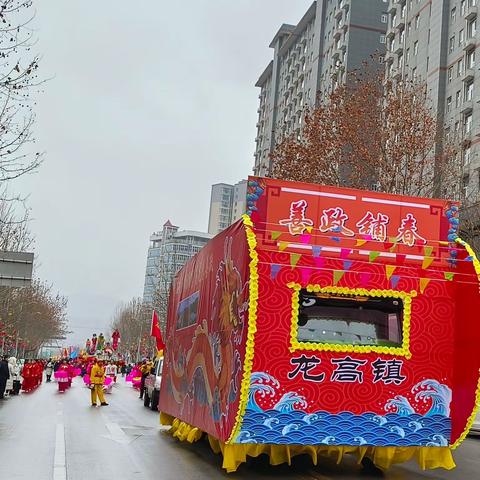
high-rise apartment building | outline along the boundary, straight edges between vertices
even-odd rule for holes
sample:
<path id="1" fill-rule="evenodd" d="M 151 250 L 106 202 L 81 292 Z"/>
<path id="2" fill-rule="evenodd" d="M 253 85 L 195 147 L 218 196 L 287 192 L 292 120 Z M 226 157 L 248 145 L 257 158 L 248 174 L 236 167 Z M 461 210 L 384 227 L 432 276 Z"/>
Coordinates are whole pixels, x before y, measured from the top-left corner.
<path id="1" fill-rule="evenodd" d="M 385 58 L 387 73 L 391 78 L 425 81 L 427 85 L 427 91 L 436 111 L 438 124 L 445 126 L 447 136 L 451 135 L 461 139 L 463 147 L 462 151 L 465 175 L 463 179 L 465 192 L 468 197 L 479 192 L 480 180 L 479 176 L 480 168 L 479 148 L 480 136 L 480 78 L 476 48 L 480 41 L 477 26 L 477 0 L 404 0 L 389 2 L 389 19 L 387 37 L 387 52 Z"/>
<path id="2" fill-rule="evenodd" d="M 187 230 L 183 231 L 179 230 L 179 227 L 172 225 L 170 221 L 167 221 L 160 232 L 153 233 L 150 237 L 150 245 L 148 250 L 143 299 L 144 303 L 153 304 L 163 298 L 164 304 L 168 298 L 168 294 L 171 283 L 175 275 L 185 264 L 192 257 L 212 238 L 211 234 L 200 232 Z"/>
<path id="3" fill-rule="evenodd" d="M 386 34 L 388 17 L 388 0 L 319 0 L 313 3 L 297 25 L 282 24 L 269 46 L 274 50 L 273 58 L 255 85 L 260 88 L 254 172 L 255 175 L 266 176 L 270 169 L 269 155 L 284 136 L 301 132 L 305 113 L 305 107 L 314 107 L 318 100 L 318 93 L 330 91 L 346 80 L 346 73 L 360 67 L 363 61 L 377 53 L 381 56 L 385 53 Z"/>
<path id="4" fill-rule="evenodd" d="M 246 205 L 247 183 L 245 179 L 233 185 L 222 183 L 212 185 L 208 228 L 208 232 L 213 235 L 218 234 L 238 219 L 246 212 Z"/>

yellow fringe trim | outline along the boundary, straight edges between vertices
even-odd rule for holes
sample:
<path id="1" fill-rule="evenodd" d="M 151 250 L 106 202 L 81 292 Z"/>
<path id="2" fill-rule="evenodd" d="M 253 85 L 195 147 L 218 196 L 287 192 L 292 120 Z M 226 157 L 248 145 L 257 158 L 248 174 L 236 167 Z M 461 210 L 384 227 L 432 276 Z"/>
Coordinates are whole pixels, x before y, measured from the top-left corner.
<path id="1" fill-rule="evenodd" d="M 456 449 L 464 440 L 468 434 L 477 415 L 480 410 L 480 369 L 479 371 L 479 376 L 476 390 L 475 401 L 475 405 L 472 412 L 467 421 L 466 427 L 460 436 L 457 440 L 451 447 L 452 449 Z M 456 242 L 463 246 L 467 250 L 468 254 L 472 257 L 473 261 L 473 265 L 478 278 L 480 284 L 480 262 L 477 257 L 474 251 L 468 243 L 464 241 L 460 238 L 456 238 Z"/>
<path id="2" fill-rule="evenodd" d="M 222 466 L 228 473 L 235 472 L 241 464 L 245 462 L 248 457 L 257 457 L 262 454 L 267 454 L 271 465 L 278 465 L 284 463 L 291 465 L 291 459 L 295 456 L 307 453 L 311 457 L 313 464 L 317 465 L 319 456 L 334 457 L 339 465 L 345 454 L 352 454 L 356 456 L 359 464 L 364 457 L 369 457 L 378 468 L 387 469 L 394 464 L 406 462 L 414 458 L 423 470 L 427 469 L 442 468 L 449 470 L 455 468 L 455 465 L 451 451 L 448 447 L 373 447 L 351 446 L 276 445 L 270 444 L 227 444 L 222 442 L 208 434 L 208 440 L 213 452 L 223 454 L 223 462 Z M 194 443 L 201 439 L 203 432 L 197 428 L 164 414 L 163 420 L 168 421 L 171 426 L 170 433 L 179 440 Z"/>
<path id="3" fill-rule="evenodd" d="M 401 298 L 404 304 L 403 319 L 403 330 L 402 347 L 373 346 L 330 344 L 303 342 L 298 342 L 298 326 L 299 296 L 302 285 L 293 282 L 286 285 L 293 290 L 292 299 L 292 316 L 290 337 L 290 351 L 293 352 L 299 350 L 345 352 L 368 353 L 372 352 L 393 355 L 402 356 L 408 359 L 411 359 L 410 344 L 411 306 L 413 298 L 417 296 L 417 292 L 413 290 L 409 293 L 403 291 L 355 288 L 330 286 L 326 287 L 322 287 L 317 284 L 310 284 L 305 287 L 308 292 L 334 293 L 348 295 L 359 295 L 372 297 Z"/>
<path id="4" fill-rule="evenodd" d="M 254 340 L 257 327 L 258 283 L 258 255 L 256 249 L 257 245 L 256 236 L 253 230 L 253 223 L 248 215 L 243 215 L 242 217 L 245 228 L 249 250 L 250 261 L 249 266 L 249 289 L 250 293 L 249 304 L 248 328 L 243 373 L 241 385 L 239 405 L 234 426 L 226 444 L 232 443 L 240 430 L 248 401 L 250 385 L 250 380 L 253 363 L 254 351 Z"/>

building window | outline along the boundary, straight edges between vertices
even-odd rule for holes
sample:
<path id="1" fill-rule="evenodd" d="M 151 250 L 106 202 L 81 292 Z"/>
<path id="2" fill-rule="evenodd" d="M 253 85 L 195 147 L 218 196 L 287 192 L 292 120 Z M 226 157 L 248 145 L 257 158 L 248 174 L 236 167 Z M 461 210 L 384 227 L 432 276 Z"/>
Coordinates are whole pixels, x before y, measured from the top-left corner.
<path id="1" fill-rule="evenodd" d="M 419 28 L 420 20 L 420 15 L 418 14 L 415 18 L 415 28 L 417 29 Z"/>
<path id="2" fill-rule="evenodd" d="M 412 80 L 415 81 L 417 80 L 417 69 L 415 66 L 412 70 Z"/>
<path id="3" fill-rule="evenodd" d="M 447 76 L 448 80 L 448 83 L 451 83 L 453 78 L 453 66 L 452 66 L 448 68 Z"/>
<path id="4" fill-rule="evenodd" d="M 381 23 L 387 23 L 388 19 L 388 16 L 386 14 L 382 14 L 381 17 Z M 393 25 L 393 22 L 392 23 Z"/>
<path id="5" fill-rule="evenodd" d="M 471 101 L 473 98 L 473 92 L 474 84 L 472 80 L 465 85 L 465 101 Z"/>
<path id="6" fill-rule="evenodd" d="M 470 164 L 471 158 L 471 147 L 469 146 L 465 148 L 463 152 L 463 157 L 464 165 L 466 166 Z"/>
<path id="7" fill-rule="evenodd" d="M 466 11 L 466 0 L 461 0 L 460 5 L 460 11 L 462 16 L 464 16 Z"/>
<path id="8" fill-rule="evenodd" d="M 456 7 L 451 8 L 450 19 L 452 23 L 455 22 L 456 18 Z"/>
<path id="9" fill-rule="evenodd" d="M 385 44 L 386 42 L 386 36 L 384 35 L 380 35 L 380 43 Z"/>
<path id="10" fill-rule="evenodd" d="M 468 38 L 472 38 L 476 36 L 476 22 L 477 22 L 476 18 L 467 23 L 467 36 Z"/>
<path id="11" fill-rule="evenodd" d="M 451 36 L 449 40 L 449 53 L 452 53 L 454 51 L 455 47 L 455 36 Z"/>
<path id="12" fill-rule="evenodd" d="M 475 65 L 475 50 L 470 50 L 466 55 L 466 68 L 471 69 L 473 69 Z"/>
<path id="13" fill-rule="evenodd" d="M 462 57 L 457 63 L 457 77 L 461 76 L 463 74 L 464 66 L 464 61 Z"/>
<path id="14" fill-rule="evenodd" d="M 462 46 L 465 40 L 465 33 L 464 29 L 461 29 L 459 32 L 458 46 Z"/>
<path id="15" fill-rule="evenodd" d="M 460 105 L 461 101 L 461 92 L 459 89 L 456 93 L 456 98 L 455 105 L 457 109 Z"/>
<path id="16" fill-rule="evenodd" d="M 418 53 L 418 41 L 415 41 L 414 44 L 414 49 L 413 54 L 416 56 Z"/>
<path id="17" fill-rule="evenodd" d="M 468 113 L 470 114 L 465 115 L 464 122 L 464 130 L 466 134 L 469 134 L 471 132 L 472 126 L 472 113 Z"/>
<path id="18" fill-rule="evenodd" d="M 452 98 L 453 97 L 449 96 L 446 101 L 446 113 L 449 113 L 451 110 Z"/>

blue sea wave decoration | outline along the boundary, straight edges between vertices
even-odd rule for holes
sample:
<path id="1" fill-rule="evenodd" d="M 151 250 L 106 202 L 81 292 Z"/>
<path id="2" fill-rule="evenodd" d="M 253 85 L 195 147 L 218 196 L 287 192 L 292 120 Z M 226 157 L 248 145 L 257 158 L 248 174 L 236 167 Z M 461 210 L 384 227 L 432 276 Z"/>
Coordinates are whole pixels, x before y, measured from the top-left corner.
<path id="1" fill-rule="evenodd" d="M 450 406 L 452 395 L 449 387 L 431 379 L 421 381 L 412 388 L 412 394 L 416 403 L 430 403 L 430 408 L 424 415 L 419 414 L 406 397 L 398 395 L 387 401 L 384 407 L 386 415 L 370 412 L 358 415 L 347 411 L 334 414 L 324 411 L 309 412 L 305 410 L 308 406 L 306 399 L 296 392 L 286 392 L 272 408 L 264 411 L 257 402 L 257 398 L 274 397 L 281 385 L 275 378 L 265 372 L 254 372 L 251 377 L 249 399 L 241 430 L 236 439 L 236 443 L 264 443 L 277 444 L 330 445 L 399 446 L 448 446 L 451 431 Z"/>

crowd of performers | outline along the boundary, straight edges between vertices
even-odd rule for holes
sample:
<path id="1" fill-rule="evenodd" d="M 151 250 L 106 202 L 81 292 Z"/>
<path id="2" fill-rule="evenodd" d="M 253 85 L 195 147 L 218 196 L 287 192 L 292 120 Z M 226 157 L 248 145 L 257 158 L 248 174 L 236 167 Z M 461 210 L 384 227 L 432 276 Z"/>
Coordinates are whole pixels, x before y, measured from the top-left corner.
<path id="1" fill-rule="evenodd" d="M 135 364 L 129 364 L 123 361 L 98 361 L 95 356 L 82 357 L 75 359 L 68 358 L 41 360 L 25 360 L 23 364 L 17 361 L 15 357 L 0 359 L 0 399 L 6 393 L 10 395 L 18 395 L 20 391 L 27 393 L 32 392 L 41 385 L 45 372 L 45 382 L 50 383 L 53 377 L 57 383 L 59 392 L 64 393 L 70 388 L 75 377 L 81 376 L 85 385 L 98 394 L 99 377 L 102 381 L 101 385 L 103 392 L 109 393 L 120 375 L 136 389 L 143 393 L 143 384 L 146 377 L 150 372 L 153 363 L 146 359 Z M 98 377 L 98 369 L 94 371 L 95 365 L 100 365 L 102 374 Z"/>

